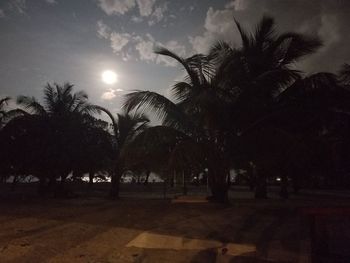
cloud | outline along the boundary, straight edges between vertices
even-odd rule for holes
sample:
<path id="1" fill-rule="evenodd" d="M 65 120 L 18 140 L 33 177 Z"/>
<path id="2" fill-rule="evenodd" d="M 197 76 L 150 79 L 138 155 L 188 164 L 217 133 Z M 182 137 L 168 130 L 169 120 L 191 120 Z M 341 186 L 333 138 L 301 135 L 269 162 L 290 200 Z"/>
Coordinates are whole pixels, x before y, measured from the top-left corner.
<path id="1" fill-rule="evenodd" d="M 186 50 L 185 46 L 174 40 L 169 41 L 165 43 L 160 42 L 155 40 L 153 36 L 149 33 L 143 36 L 137 35 L 135 33 L 131 34 L 127 33 L 119 33 L 111 30 L 111 29 L 108 25 L 104 24 L 102 20 L 97 21 L 97 34 L 100 38 L 109 40 L 113 52 L 120 56 L 124 61 L 135 60 L 139 59 L 140 60 L 148 63 L 153 62 L 157 64 L 162 64 L 166 66 L 175 66 L 176 62 L 172 59 L 164 56 L 159 56 L 153 52 L 156 47 L 165 47 L 174 52 L 180 56 L 186 56 Z"/>
<path id="2" fill-rule="evenodd" d="M 230 2 L 225 5 L 225 8 L 228 9 L 232 8 L 236 11 L 242 11 L 246 9 L 248 5 L 247 1 L 245 0 L 234 0 Z"/>
<path id="3" fill-rule="evenodd" d="M 130 18 L 133 22 L 137 23 L 142 22 L 147 16 L 149 26 L 153 26 L 161 21 L 165 18 L 165 13 L 168 9 L 167 2 L 166 2 L 159 6 L 155 7 L 157 0 L 97 0 L 101 9 L 107 14 L 110 15 L 116 14 L 123 15 L 137 7 L 139 8 L 140 18 L 134 15 Z"/>
<path id="4" fill-rule="evenodd" d="M 125 50 L 127 46 L 130 42 L 132 39 L 132 35 L 128 33 L 119 33 L 114 31 L 107 25 L 101 20 L 97 21 L 97 36 L 102 39 L 107 39 L 110 43 L 110 45 L 114 53 L 121 55 L 123 60 L 126 61 L 130 60 L 131 58 L 130 54 Z"/>
<path id="5" fill-rule="evenodd" d="M 321 18 L 321 26 L 318 31 L 318 34 L 320 38 L 324 40 L 323 46 L 320 51 L 326 51 L 333 45 L 340 41 L 339 29 L 338 20 L 336 16 L 331 14 L 323 14 Z"/>
<path id="6" fill-rule="evenodd" d="M 101 99 L 106 100 L 112 100 L 118 96 L 117 92 L 123 92 L 124 90 L 120 88 L 114 89 L 113 90 L 112 88 L 107 91 L 103 93 L 102 92 Z"/>
<path id="7" fill-rule="evenodd" d="M 14 10 L 21 14 L 25 14 L 26 4 L 26 0 L 12 0 L 9 4 L 9 8 L 10 10 Z"/>
<path id="8" fill-rule="evenodd" d="M 142 17 L 133 16 L 131 17 L 131 21 L 133 21 L 135 23 L 139 23 L 143 21 L 143 18 Z"/>
<path id="9" fill-rule="evenodd" d="M 138 5 L 139 11 L 141 16 L 146 16 L 146 17 L 151 15 L 153 11 L 153 7 L 156 1 L 157 0 L 136 0 Z"/>
<path id="10" fill-rule="evenodd" d="M 155 42 L 153 38 L 150 34 L 146 34 L 146 39 L 144 39 L 140 37 L 136 37 L 135 39 L 138 43 L 135 45 L 135 49 L 138 51 L 140 60 L 149 62 L 150 61 L 155 61 L 155 60 L 157 56 L 154 52 Z"/>
<path id="11" fill-rule="evenodd" d="M 57 4 L 57 1 L 55 0 L 45 0 L 45 2 L 51 5 L 56 4 Z"/>
<path id="12" fill-rule="evenodd" d="M 149 25 L 151 26 L 162 21 L 164 17 L 164 13 L 166 12 L 168 8 L 167 3 L 166 3 L 162 6 L 160 6 L 156 8 L 155 9 L 151 16 L 150 20 L 148 22 Z"/>
<path id="13" fill-rule="evenodd" d="M 203 34 L 194 37 L 190 36 L 189 41 L 195 53 L 206 53 L 209 49 L 211 45 L 213 45 L 215 40 L 220 40 L 231 41 L 238 37 L 234 28 L 234 18 L 232 9 L 227 8 L 220 10 L 216 10 L 212 7 L 210 7 L 207 12 L 204 25 L 205 30 Z"/>
<path id="14" fill-rule="evenodd" d="M 114 99 L 117 95 L 116 94 L 116 90 L 112 89 L 109 89 L 111 90 L 105 92 L 101 95 L 101 99 L 106 100 L 110 100 Z"/>
<path id="15" fill-rule="evenodd" d="M 98 0 L 99 4 L 99 5 L 104 12 L 108 15 L 118 14 L 122 14 L 122 15 L 126 13 L 133 8 L 134 8 L 136 3 L 135 0 Z"/>
<path id="16" fill-rule="evenodd" d="M 111 46 L 114 52 L 117 53 L 121 52 L 124 47 L 129 43 L 131 36 L 130 34 L 126 33 L 122 33 L 112 32 L 110 35 Z"/>
<path id="17" fill-rule="evenodd" d="M 109 39 L 111 34 L 111 30 L 110 27 L 105 24 L 104 24 L 102 20 L 99 20 L 97 23 L 97 33 L 100 38 Z"/>
<path id="18" fill-rule="evenodd" d="M 5 16 L 5 14 L 3 10 L 1 8 L 0 11 L 0 18 L 6 17 Z"/>
<path id="19" fill-rule="evenodd" d="M 323 44 L 319 51 L 316 55 L 319 53 L 327 51 L 331 47 L 336 44 L 340 42 L 341 38 L 340 27 L 341 27 L 339 17 L 333 13 L 329 13 L 324 11 L 320 14 L 309 19 L 303 22 L 297 31 L 307 35 L 316 35 L 322 40 Z"/>
<path id="20" fill-rule="evenodd" d="M 191 37 L 190 35 L 189 40 L 189 41 L 192 46 L 194 52 L 197 53 L 206 53 L 209 49 L 212 44 L 215 40 L 214 34 L 211 33 L 207 31 L 202 35 L 200 36 Z"/>

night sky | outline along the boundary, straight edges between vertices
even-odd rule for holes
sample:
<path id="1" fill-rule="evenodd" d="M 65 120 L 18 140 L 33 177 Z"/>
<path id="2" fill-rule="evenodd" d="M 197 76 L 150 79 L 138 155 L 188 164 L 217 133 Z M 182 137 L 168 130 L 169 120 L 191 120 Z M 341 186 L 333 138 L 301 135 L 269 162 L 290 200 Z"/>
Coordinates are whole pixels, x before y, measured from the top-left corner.
<path id="1" fill-rule="evenodd" d="M 120 111 L 122 95 L 131 90 L 154 90 L 166 96 L 175 79 L 180 79 L 183 73 L 180 68 L 170 60 L 159 57 L 153 53 L 154 46 L 164 46 L 183 56 L 189 56 L 195 53 L 204 52 L 217 40 L 227 40 L 238 46 L 240 45 L 238 34 L 233 22 L 234 17 L 247 27 L 253 29 L 256 22 L 266 13 L 275 17 L 279 31 L 291 30 L 320 36 L 325 43 L 318 53 L 301 62 L 298 67 L 308 73 L 323 71 L 336 72 L 343 63 L 350 63 L 350 14 L 350 1 L 346 0 L 223 0 L 64 0 L 0 0 L 0 97 L 6 96 L 29 95 L 41 99 L 43 86 L 48 82 L 64 83 L 68 81 L 76 85 L 76 90 L 86 90 L 92 102 L 108 108 L 114 112 Z M 113 85 L 107 85 L 101 81 L 101 73 L 105 70 L 114 70 L 118 75 L 119 81 Z"/>

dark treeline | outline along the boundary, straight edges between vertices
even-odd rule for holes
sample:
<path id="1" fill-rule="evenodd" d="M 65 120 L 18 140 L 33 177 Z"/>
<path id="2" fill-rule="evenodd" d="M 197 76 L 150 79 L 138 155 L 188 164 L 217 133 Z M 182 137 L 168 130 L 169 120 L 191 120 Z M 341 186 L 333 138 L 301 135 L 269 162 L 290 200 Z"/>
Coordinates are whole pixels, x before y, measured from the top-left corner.
<path id="1" fill-rule="evenodd" d="M 201 173 L 208 178 L 213 200 L 227 203 L 231 169 L 246 171 L 237 177 L 237 181 L 248 183 L 257 198 L 266 198 L 268 181 L 281 177 L 281 197 L 288 197 L 288 186 L 292 186 L 295 192 L 304 187 L 348 188 L 350 184 L 348 161 L 350 157 L 350 65 L 344 64 L 337 74 L 325 72 L 308 75 L 295 68 L 295 63 L 316 52 L 323 45 L 319 39 L 293 32 L 277 33 L 274 20 L 264 16 L 253 32 L 248 32 L 236 21 L 242 42 L 240 47 L 224 42 L 217 42 L 207 54 L 197 54 L 188 58 L 182 58 L 166 49 L 160 48 L 154 52 L 175 59 L 183 68 L 186 74 L 184 81 L 176 83 L 172 89 L 172 100 L 152 91 L 136 91 L 125 96 L 124 113 L 115 116 L 106 109 L 89 103 L 87 95 L 82 92 L 74 93 L 72 85 L 46 85 L 42 105 L 34 98 L 19 96 L 16 100 L 21 109 L 7 110 L 6 103 L 10 98 L 0 100 L 0 175 L 3 182 L 10 176 L 16 178 L 31 175 L 39 179 L 38 190 L 40 194 L 66 195 L 64 184 L 68 175 L 72 174 L 73 180 L 77 180 L 88 172 L 91 178 L 102 174 L 111 177 L 110 197 L 118 199 L 121 176 L 128 170 L 149 173 L 153 171 L 165 176 L 171 182 L 175 173 L 189 179 Z M 148 118 L 143 113 L 156 114 L 162 122 L 161 126 L 150 127 Z M 111 118 L 112 126 L 96 117 L 103 112 Z"/>

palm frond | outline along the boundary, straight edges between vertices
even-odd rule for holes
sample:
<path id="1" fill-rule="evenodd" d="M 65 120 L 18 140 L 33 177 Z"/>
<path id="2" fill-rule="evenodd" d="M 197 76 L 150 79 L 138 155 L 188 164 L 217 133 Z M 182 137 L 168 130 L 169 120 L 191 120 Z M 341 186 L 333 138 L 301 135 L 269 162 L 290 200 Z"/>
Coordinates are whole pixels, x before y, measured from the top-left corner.
<path id="1" fill-rule="evenodd" d="M 125 95 L 125 101 L 122 107 L 128 112 L 133 110 L 143 112 L 147 111 L 151 111 L 155 113 L 158 118 L 162 121 L 171 119 L 180 126 L 181 126 L 185 123 L 186 117 L 184 113 L 171 101 L 165 97 L 155 92 L 147 91 L 137 91 Z"/>
<path id="2" fill-rule="evenodd" d="M 60 92 L 62 97 L 65 98 L 69 97 L 72 94 L 74 85 L 69 83 L 64 83 L 63 87 L 62 87 L 58 85 L 56 86 L 59 87 L 60 87 L 61 92 Z"/>
<path id="3" fill-rule="evenodd" d="M 170 57 L 174 59 L 182 65 L 187 73 L 190 77 L 191 81 L 193 84 L 194 85 L 198 85 L 199 83 L 198 77 L 188 64 L 187 65 L 186 60 L 180 57 L 173 52 L 163 47 L 156 47 L 154 51 L 156 54 Z"/>
<path id="4" fill-rule="evenodd" d="M 241 38 L 242 44 L 243 49 L 249 49 L 251 42 L 251 37 L 243 28 L 239 22 L 235 19 L 234 20 L 236 25 L 239 32 Z"/>
<path id="5" fill-rule="evenodd" d="M 18 96 L 17 99 L 17 103 L 22 106 L 26 109 L 31 111 L 35 114 L 44 115 L 48 114 L 47 113 L 44 107 L 38 102 L 36 100 L 34 97 L 22 96 Z"/>
<path id="6" fill-rule="evenodd" d="M 76 109 L 80 108 L 79 112 L 89 114 L 100 114 L 101 112 L 101 108 L 99 106 L 92 104 L 91 104 L 87 102 L 81 102 L 80 106 L 75 108 Z"/>
<path id="7" fill-rule="evenodd" d="M 211 79 L 215 72 L 215 65 L 213 64 L 208 56 L 200 54 L 195 54 L 185 60 L 188 66 L 195 72 L 198 77 L 199 75 L 200 84 L 202 84 Z"/>
<path id="8" fill-rule="evenodd" d="M 189 83 L 181 81 L 182 82 L 179 82 L 175 83 L 171 90 L 173 96 L 176 101 L 182 101 L 188 98 L 189 95 L 191 91 L 192 87 Z"/>
<path id="9" fill-rule="evenodd" d="M 341 68 L 338 74 L 339 76 L 340 81 L 344 84 L 348 86 L 350 85 L 350 65 L 346 63 L 341 67 Z"/>
<path id="10" fill-rule="evenodd" d="M 55 108 L 57 103 L 57 95 L 56 88 L 49 83 L 48 82 L 44 89 L 44 99 L 45 105 L 49 112 L 55 112 Z"/>
<path id="11" fill-rule="evenodd" d="M 211 61 L 213 61 L 214 64 L 218 65 L 222 64 L 222 63 L 226 58 L 231 56 L 234 51 L 234 50 L 230 45 L 230 44 L 224 41 L 217 41 L 211 48 L 208 56 Z"/>
<path id="12" fill-rule="evenodd" d="M 5 97 L 1 99 L 0 100 L 0 109 L 2 109 L 3 105 L 7 104 L 8 102 L 11 98 L 9 97 Z"/>
<path id="13" fill-rule="evenodd" d="M 94 105 L 94 108 L 100 112 L 103 112 L 107 114 L 111 120 L 113 128 L 114 134 L 117 139 L 118 136 L 118 125 L 116 120 L 113 114 L 107 109 L 103 107 L 96 105 Z"/>
<path id="14" fill-rule="evenodd" d="M 262 47 L 265 42 L 269 42 L 270 40 L 274 38 L 275 29 L 274 28 L 275 22 L 273 18 L 268 16 L 263 16 L 263 17 L 259 23 L 258 24 L 255 33 L 254 38 L 256 42 L 256 44 L 260 47 Z"/>
<path id="15" fill-rule="evenodd" d="M 3 117 L 3 121 L 5 121 L 5 122 L 10 120 L 19 116 L 28 115 L 28 112 L 25 111 L 21 109 L 13 109 L 15 110 L 11 110 L 6 112 L 5 113 Z"/>
<path id="16" fill-rule="evenodd" d="M 342 89 L 338 82 L 336 75 L 331 73 L 325 72 L 320 72 L 298 80 L 294 82 L 291 86 L 282 92 L 279 97 L 280 101 L 290 103 L 295 102 L 304 103 L 301 105 L 307 106 L 311 104 L 315 106 L 316 104 L 325 109 L 329 106 L 331 106 L 327 104 L 336 104 L 343 103 L 342 101 L 345 99 L 350 99 L 350 92 Z"/>
<path id="17" fill-rule="evenodd" d="M 139 123 L 146 123 L 150 122 L 150 120 L 147 115 L 143 114 L 145 113 L 140 113 L 136 112 L 132 115 L 132 119 L 136 122 Z"/>
<path id="18" fill-rule="evenodd" d="M 301 72 L 297 70 L 292 70 L 284 68 L 280 68 L 268 71 L 267 71 L 260 75 L 256 80 L 262 88 L 264 88 L 272 95 L 277 95 L 285 89 L 292 83 L 301 78 L 300 74 Z"/>
<path id="19" fill-rule="evenodd" d="M 118 139 L 118 144 L 121 149 L 123 147 L 127 144 L 131 141 L 132 141 L 134 137 L 146 127 L 149 122 L 149 120 L 147 116 L 141 113 L 137 113 L 131 114 L 126 112 L 122 114 L 118 114 L 118 130 L 119 134 Z"/>
<path id="20" fill-rule="evenodd" d="M 303 57 L 309 55 L 313 53 L 323 45 L 320 39 L 316 37 L 308 37 L 304 35 L 296 33 L 284 33 L 277 38 L 275 42 L 272 46 L 275 53 L 279 52 L 279 54 L 284 54 L 280 58 L 280 63 L 285 65 L 294 62 Z M 284 43 L 288 43 L 288 45 L 283 45 Z"/>

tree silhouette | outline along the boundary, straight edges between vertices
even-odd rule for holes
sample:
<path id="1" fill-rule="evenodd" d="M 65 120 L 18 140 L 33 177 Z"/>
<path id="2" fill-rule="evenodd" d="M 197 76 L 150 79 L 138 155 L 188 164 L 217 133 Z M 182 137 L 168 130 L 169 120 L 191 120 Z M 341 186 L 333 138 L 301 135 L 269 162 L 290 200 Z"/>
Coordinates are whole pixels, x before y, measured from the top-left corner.
<path id="1" fill-rule="evenodd" d="M 28 113 L 13 119 L 6 127 L 6 133 L 11 139 L 7 146 L 15 150 L 12 156 L 11 162 L 15 164 L 17 173 L 30 174 L 36 175 L 40 180 L 40 186 L 44 186 L 46 178 L 49 178 L 50 184 L 52 188 L 58 190 L 57 194 L 64 194 L 63 184 L 69 173 L 77 167 L 77 164 L 81 164 L 81 152 L 85 150 L 88 144 L 84 144 L 83 138 L 86 138 L 86 132 L 91 123 L 91 114 L 99 111 L 96 107 L 88 102 L 88 96 L 83 92 L 79 92 L 73 93 L 73 85 L 68 83 L 61 86 L 57 84 L 52 85 L 48 84 L 44 90 L 44 103 L 40 104 L 34 97 L 20 96 L 17 99 L 17 103 L 23 107 Z M 19 161 L 16 155 L 20 151 L 24 154 Z M 61 182 L 60 187 L 56 187 L 56 180 L 59 177 Z"/>
<path id="2" fill-rule="evenodd" d="M 237 161 L 234 157 L 239 136 L 253 124 L 268 115 L 275 110 L 275 97 L 298 78 L 300 73 L 292 68 L 292 63 L 305 56 L 312 53 L 321 45 L 319 40 L 310 38 L 300 34 L 292 33 L 276 34 L 274 20 L 269 17 L 263 17 L 253 34 L 248 34 L 238 22 L 236 22 L 242 41 L 242 47 L 236 49 L 224 42 L 219 42 L 213 47 L 208 56 L 199 54 L 186 59 L 180 57 L 168 50 L 164 49 L 155 50 L 157 54 L 168 56 L 174 59 L 184 68 L 187 75 L 184 81 L 175 84 L 172 90 L 174 102 L 156 93 L 148 91 L 139 91 L 127 95 L 125 106 L 128 111 L 136 109 L 147 110 L 153 110 L 162 120 L 164 125 L 182 132 L 200 145 L 202 153 L 207 151 L 206 163 L 209 173 L 209 179 L 214 199 L 221 201 L 227 200 L 227 181 L 230 168 L 234 166 Z M 261 175 L 262 181 L 266 180 Z"/>
<path id="3" fill-rule="evenodd" d="M 125 112 L 121 114 L 117 114 L 117 120 L 110 111 L 102 107 L 98 107 L 98 110 L 104 112 L 108 115 L 112 122 L 113 131 L 115 139 L 114 159 L 113 169 L 111 179 L 111 185 L 110 194 L 109 194 L 112 199 L 119 199 L 120 181 L 122 176 L 126 169 L 124 157 L 124 151 L 128 144 L 130 144 L 138 133 L 140 133 L 143 129 L 147 127 L 149 120 L 144 114 L 129 114 Z"/>

